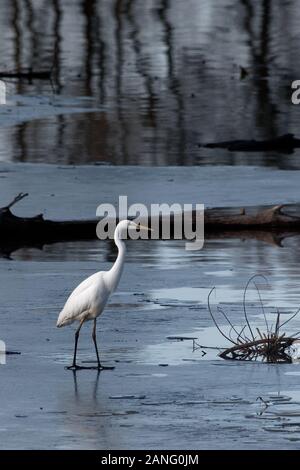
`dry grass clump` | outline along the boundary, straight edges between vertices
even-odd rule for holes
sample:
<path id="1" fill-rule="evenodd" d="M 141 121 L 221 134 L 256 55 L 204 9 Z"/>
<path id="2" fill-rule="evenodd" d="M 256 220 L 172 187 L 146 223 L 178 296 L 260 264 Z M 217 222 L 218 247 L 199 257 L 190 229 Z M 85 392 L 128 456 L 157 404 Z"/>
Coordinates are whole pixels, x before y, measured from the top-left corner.
<path id="1" fill-rule="evenodd" d="M 216 327 L 222 336 L 232 343 L 231 347 L 221 350 L 219 356 L 224 359 L 228 360 L 251 361 L 255 361 L 259 360 L 268 363 L 288 363 L 292 362 L 292 355 L 291 347 L 294 343 L 299 342 L 300 331 L 288 337 L 282 330 L 282 327 L 287 324 L 298 315 L 300 309 L 285 321 L 281 323 L 281 316 L 278 310 L 275 326 L 270 326 L 267 320 L 263 304 L 258 286 L 254 281 L 259 277 L 264 279 L 264 281 L 268 282 L 264 276 L 260 275 L 255 275 L 250 278 L 244 290 L 243 303 L 243 314 L 245 318 L 245 324 L 240 330 L 233 325 L 228 316 L 220 307 L 217 307 L 218 312 L 221 313 L 230 327 L 229 335 L 225 333 L 218 324 L 212 311 L 210 300 L 211 295 L 215 288 L 211 290 L 208 296 L 208 308 L 212 319 Z M 266 331 L 260 331 L 259 328 L 253 328 L 250 324 L 247 312 L 246 303 L 246 295 L 251 282 L 253 282 L 257 290 L 266 326 Z"/>

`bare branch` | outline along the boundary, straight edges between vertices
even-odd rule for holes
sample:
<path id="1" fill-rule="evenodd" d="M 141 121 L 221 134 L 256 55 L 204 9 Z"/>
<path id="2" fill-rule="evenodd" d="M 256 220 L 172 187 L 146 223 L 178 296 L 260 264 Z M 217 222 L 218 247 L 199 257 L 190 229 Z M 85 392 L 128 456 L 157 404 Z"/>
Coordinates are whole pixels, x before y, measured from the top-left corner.
<path id="1" fill-rule="evenodd" d="M 279 329 L 283 327 L 282 326 L 286 325 L 288 323 L 294 318 L 297 316 L 300 311 L 300 307 L 296 312 L 295 314 L 294 314 L 287 320 L 279 326 Z"/>
<path id="2" fill-rule="evenodd" d="M 13 200 L 12 202 L 5 207 L 5 209 L 9 209 L 18 202 L 22 200 L 24 198 L 28 196 L 28 193 L 19 193 Z"/>
<path id="3" fill-rule="evenodd" d="M 216 321 L 212 312 L 212 310 L 210 304 L 210 297 L 212 293 L 215 289 L 215 287 L 213 287 L 210 292 L 208 296 L 208 309 L 212 319 L 217 329 L 223 337 L 233 344 L 237 345 L 237 343 L 230 339 L 221 329 Z"/>

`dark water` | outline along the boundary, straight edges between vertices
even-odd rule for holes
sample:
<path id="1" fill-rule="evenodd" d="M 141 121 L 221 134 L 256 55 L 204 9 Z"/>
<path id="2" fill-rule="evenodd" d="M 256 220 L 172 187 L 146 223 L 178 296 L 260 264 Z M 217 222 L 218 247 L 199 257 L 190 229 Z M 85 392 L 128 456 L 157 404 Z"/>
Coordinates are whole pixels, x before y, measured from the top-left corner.
<path id="1" fill-rule="evenodd" d="M 61 243 L 45 246 L 43 251 L 23 248 L 12 254 L 11 260 L 0 258 L 0 279 L 3 290 L 0 320 L 1 339 L 5 341 L 8 349 L 20 351 L 22 355 L 8 356 L 6 365 L 0 367 L 1 386 L 0 391 L 1 408 L 0 448 L 35 449 L 162 449 L 169 446 L 175 449 L 299 449 L 300 432 L 299 419 L 299 364 L 267 364 L 223 361 L 215 356 L 203 356 L 200 348 L 193 352 L 191 341 L 172 341 L 166 338 L 183 335 L 197 338 L 200 344 L 223 346 L 225 340 L 214 328 L 207 309 L 207 295 L 213 285 L 218 289 L 211 302 L 222 327 L 224 321 L 217 311 L 218 306 L 222 307 L 236 327 L 244 324 L 242 304 L 244 286 L 252 272 L 262 272 L 268 276 L 271 290 L 259 283 L 269 325 L 274 324 L 276 307 L 281 311 L 283 320 L 287 311 L 295 312 L 299 305 L 299 237 L 285 240 L 283 249 L 253 241 L 237 244 L 235 240 L 209 240 L 200 252 L 185 252 L 183 242 L 142 241 L 128 243 L 127 261 L 119 287 L 98 322 L 98 336 L 103 364 L 116 366 L 114 370 L 97 375 L 96 371 L 79 371 L 75 375 L 63 368 L 71 362 L 75 328 L 70 327 L 59 330 L 55 327 L 57 316 L 68 294 L 81 280 L 99 269 L 108 269 L 116 255 L 108 242 Z M 254 286 L 249 289 L 247 309 L 251 325 L 265 332 L 264 318 Z M 95 356 L 91 339 L 91 324 L 85 324 L 80 335 L 78 361 L 95 361 Z M 295 317 L 284 329 L 286 333 L 300 331 L 300 317 Z M 258 396 L 271 403 L 266 409 Z M 283 395 L 288 401 L 278 400 Z"/>
<path id="2" fill-rule="evenodd" d="M 300 108 L 291 104 L 290 82 L 299 77 L 298 62 L 300 13 L 297 0 L 185 0 L 66 0 L 34 1 L 2 0 L 0 7 L 0 70 L 19 71 L 30 67 L 34 70 L 52 70 L 52 83 L 45 81 L 7 80 L 8 99 L 18 96 L 47 96 L 51 101 L 58 97 L 63 101 L 69 98 L 90 97 L 89 106 L 95 112 L 72 114 L 66 110 L 60 115 L 39 116 L 39 107 L 35 106 L 35 120 L 31 120 L 32 110 L 28 105 L 28 115 L 24 122 L 7 125 L 7 115 L 1 106 L 0 116 L 1 159 L 8 161 L 83 163 L 99 161 L 119 164 L 164 165 L 234 164 L 255 164 L 285 168 L 299 168 L 299 150 L 289 156 L 276 153 L 232 153 L 222 150 L 208 150 L 197 147 L 199 142 L 246 138 L 270 138 L 286 132 L 297 132 L 299 126 Z M 10 116 L 18 117 L 20 106 L 11 106 Z M 241 80 L 240 66 L 247 69 L 248 75 Z"/>

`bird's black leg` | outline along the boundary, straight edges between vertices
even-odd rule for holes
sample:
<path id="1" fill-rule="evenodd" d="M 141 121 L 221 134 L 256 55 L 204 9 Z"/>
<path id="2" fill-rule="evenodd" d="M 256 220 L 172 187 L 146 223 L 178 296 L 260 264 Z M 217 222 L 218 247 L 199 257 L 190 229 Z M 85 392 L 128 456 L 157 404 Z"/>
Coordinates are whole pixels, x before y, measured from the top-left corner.
<path id="1" fill-rule="evenodd" d="M 93 331 L 92 332 L 92 337 L 95 347 L 96 354 L 97 358 L 97 367 L 98 371 L 105 370 L 112 370 L 115 368 L 111 366 L 102 366 L 100 362 L 99 352 L 98 349 L 96 335 L 96 319 L 94 319 Z M 92 366 L 91 368 L 93 368 Z"/>
<path id="2" fill-rule="evenodd" d="M 85 320 L 85 319 L 81 320 L 81 321 L 79 326 L 75 333 L 75 342 L 74 353 L 73 362 L 71 366 L 70 366 L 66 368 L 74 371 L 84 369 L 95 369 L 99 371 L 104 370 L 111 370 L 115 368 L 113 367 L 106 367 L 101 365 L 99 355 L 97 344 L 96 335 L 96 319 L 94 319 L 94 324 L 92 333 L 92 337 L 95 347 L 97 358 L 97 366 L 95 367 L 80 366 L 76 364 L 76 358 L 78 341 L 80 330 Z"/>
<path id="3" fill-rule="evenodd" d="M 77 348 L 79 336 L 80 330 L 84 322 L 84 318 L 83 321 L 82 319 L 78 328 L 75 333 L 75 344 L 74 351 L 73 362 L 71 366 L 67 367 L 67 369 L 76 370 L 76 369 L 80 369 L 80 366 L 77 366 L 76 363 Z"/>
<path id="4" fill-rule="evenodd" d="M 96 332 L 96 319 L 94 319 L 93 331 L 92 332 L 92 337 L 95 347 L 95 348 L 97 359 L 98 370 L 102 368 L 100 361 L 98 349 L 97 345 Z"/>

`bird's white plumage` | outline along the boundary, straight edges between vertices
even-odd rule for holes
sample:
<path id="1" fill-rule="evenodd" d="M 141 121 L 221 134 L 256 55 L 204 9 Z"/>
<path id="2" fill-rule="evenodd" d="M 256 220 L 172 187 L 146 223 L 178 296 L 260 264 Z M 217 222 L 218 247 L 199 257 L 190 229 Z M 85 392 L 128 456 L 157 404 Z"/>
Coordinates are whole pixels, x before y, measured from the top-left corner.
<path id="1" fill-rule="evenodd" d="M 97 272 L 86 279 L 79 284 L 70 295 L 58 317 L 57 323 L 57 327 L 61 327 L 73 323 L 74 321 L 91 320 L 97 318 L 102 312 L 110 295 L 118 285 L 121 275 L 125 258 L 125 253 L 124 232 L 129 228 L 136 228 L 138 225 L 131 221 L 123 220 L 117 226 L 115 232 L 114 239 L 118 249 L 118 256 L 114 264 L 110 270 Z"/>
<path id="2" fill-rule="evenodd" d="M 94 320 L 94 324 L 92 336 L 95 347 L 97 359 L 97 366 L 98 370 L 103 370 L 100 360 L 96 338 L 96 319 L 103 311 L 111 293 L 115 290 L 119 282 L 122 272 L 125 259 L 125 253 L 126 249 L 124 241 L 125 231 L 130 228 L 138 228 L 137 224 L 128 220 L 120 221 L 115 229 L 114 240 L 118 248 L 118 255 L 115 262 L 109 271 L 100 271 L 90 276 L 79 284 L 73 291 L 68 298 L 57 320 L 57 327 L 62 327 L 77 321 L 81 322 L 75 334 L 75 343 L 73 361 L 72 365 L 68 368 L 75 370 L 87 367 L 77 366 L 76 361 L 77 345 L 80 330 L 84 322 L 90 320 Z M 151 230 L 140 225 L 139 228 Z"/>
<path id="3" fill-rule="evenodd" d="M 110 292 L 109 288 L 105 282 L 105 272 L 98 272 L 86 279 L 80 284 L 75 289 L 68 298 L 64 307 L 60 313 L 57 322 L 57 326 L 60 327 L 70 324 L 75 321 L 81 321 L 82 319 L 89 320 L 96 318 L 102 313 L 108 299 Z"/>

